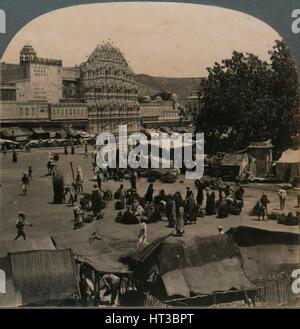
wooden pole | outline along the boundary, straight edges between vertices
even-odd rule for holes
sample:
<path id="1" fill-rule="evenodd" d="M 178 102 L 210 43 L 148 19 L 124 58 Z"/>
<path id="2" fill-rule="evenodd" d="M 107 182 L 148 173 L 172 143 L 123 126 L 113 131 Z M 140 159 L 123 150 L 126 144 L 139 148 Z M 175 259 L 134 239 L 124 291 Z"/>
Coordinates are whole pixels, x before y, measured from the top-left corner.
<path id="1" fill-rule="evenodd" d="M 71 161 L 70 164 L 72 175 L 73 182 L 75 182 L 75 178 L 73 166 L 72 162 Z"/>

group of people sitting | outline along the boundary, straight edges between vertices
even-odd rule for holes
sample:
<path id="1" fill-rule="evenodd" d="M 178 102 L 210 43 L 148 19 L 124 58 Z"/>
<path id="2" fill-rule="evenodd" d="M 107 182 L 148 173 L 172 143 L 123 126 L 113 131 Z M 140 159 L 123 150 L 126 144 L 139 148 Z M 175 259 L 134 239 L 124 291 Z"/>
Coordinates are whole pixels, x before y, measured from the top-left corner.
<path id="1" fill-rule="evenodd" d="M 289 213 L 287 215 L 283 213 L 280 214 L 272 212 L 268 217 L 268 218 L 272 220 L 276 220 L 278 224 L 284 224 L 282 225 L 292 226 L 299 225 L 300 223 L 300 213 L 297 211 L 295 215 L 291 212 L 287 212 Z"/>
<path id="2" fill-rule="evenodd" d="M 244 202 L 243 198 L 244 196 L 244 188 L 239 184 L 235 184 L 234 188 L 228 184 L 224 184 L 220 178 L 217 182 L 215 180 L 205 183 L 200 180 L 195 180 L 195 186 L 197 190 L 197 197 L 196 197 L 198 209 L 200 209 L 200 215 L 214 215 L 216 214 L 218 218 L 226 218 L 229 214 L 236 215 L 240 215 Z M 206 194 L 206 198 L 205 207 L 203 207 L 204 199 L 204 191 Z M 218 198 L 216 198 L 216 190 L 218 193 Z"/>
<path id="3" fill-rule="evenodd" d="M 154 196 L 154 190 L 153 183 L 150 183 L 146 193 L 142 198 L 135 189 L 125 190 L 123 184 L 119 187 L 114 196 L 116 200 L 115 207 L 117 210 L 121 210 L 118 214 L 116 220 L 118 222 L 129 224 L 148 223 L 159 221 L 166 217 L 168 221 L 169 227 L 175 227 L 178 234 L 182 235 L 184 232 L 183 226 L 185 221 L 196 222 L 196 214 L 192 215 L 194 208 L 190 207 L 190 208 L 186 205 L 179 192 L 167 195 L 163 189 L 159 191 L 158 195 Z M 191 210 L 187 213 L 183 208 Z M 189 202 L 189 198 L 187 198 L 185 202 Z"/>
<path id="4" fill-rule="evenodd" d="M 215 199 L 215 191 L 213 190 L 203 182 L 199 180 L 194 183 L 197 190 L 196 196 L 191 188 L 187 187 L 185 197 L 178 191 L 173 194 L 166 194 L 165 190 L 161 189 L 158 194 L 154 196 L 154 190 L 153 183 L 150 183 L 144 196 L 140 196 L 135 189 L 125 190 L 123 183 L 114 194 L 115 201 L 115 209 L 120 211 L 117 216 L 116 221 L 122 223 L 131 224 L 135 224 L 143 222 L 149 223 L 161 220 L 167 219 L 169 228 L 175 228 L 178 235 L 184 234 L 184 225 L 197 223 L 197 217 L 203 217 L 205 214 L 210 215 L 217 214 L 217 217 L 222 218 L 226 217 L 230 214 L 239 214 L 243 206 L 243 200 L 244 190 L 238 183 L 233 191 L 230 186 L 219 187 L 219 200 Z M 203 193 L 206 193 L 206 202 L 203 207 L 205 197 Z"/>

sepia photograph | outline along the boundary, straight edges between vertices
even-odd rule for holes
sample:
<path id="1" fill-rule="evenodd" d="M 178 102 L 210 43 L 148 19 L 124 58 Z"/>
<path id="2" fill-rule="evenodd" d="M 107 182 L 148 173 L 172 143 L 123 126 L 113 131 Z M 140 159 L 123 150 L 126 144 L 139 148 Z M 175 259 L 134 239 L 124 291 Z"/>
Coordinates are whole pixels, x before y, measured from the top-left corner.
<path id="1" fill-rule="evenodd" d="M 34 307 L 123 308 L 257 308 L 300 307 L 300 269 L 300 101 L 299 68 L 287 41 L 272 27 L 258 18 L 236 10 L 198 4 L 141 1 L 81 4 L 44 12 L 21 27 L 7 45 L 0 62 L 0 308 Z"/>

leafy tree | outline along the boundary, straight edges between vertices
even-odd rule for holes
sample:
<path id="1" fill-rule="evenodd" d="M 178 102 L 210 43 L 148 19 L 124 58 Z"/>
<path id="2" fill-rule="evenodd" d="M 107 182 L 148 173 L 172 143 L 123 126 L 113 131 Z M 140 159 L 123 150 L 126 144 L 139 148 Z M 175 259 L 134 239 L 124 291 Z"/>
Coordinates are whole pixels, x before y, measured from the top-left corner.
<path id="1" fill-rule="evenodd" d="M 272 125 L 274 126 L 273 142 L 279 151 L 293 144 L 293 138 L 299 130 L 298 122 L 296 121 L 295 114 L 299 115 L 300 103 L 300 95 L 297 72 L 295 67 L 295 63 L 285 42 L 281 41 L 276 41 L 276 43 L 271 52 L 269 52 L 272 63 L 273 77 L 271 85 L 271 96 L 274 101 L 273 104 L 273 113 L 274 113 Z"/>
<path id="2" fill-rule="evenodd" d="M 203 106 L 201 113 L 195 118 L 196 130 L 205 132 L 206 150 L 210 154 L 219 151 L 234 151 L 245 147 L 252 141 L 260 141 L 271 139 L 277 150 L 282 150 L 291 144 L 296 129 L 293 118 L 299 107 L 299 89 L 295 64 L 287 47 L 283 41 L 277 41 L 270 53 L 271 64 L 261 60 L 253 54 L 245 54 L 234 51 L 231 58 L 223 60 L 221 64 L 215 63 L 213 67 L 208 69 L 208 78 L 201 82 L 201 95 Z"/>

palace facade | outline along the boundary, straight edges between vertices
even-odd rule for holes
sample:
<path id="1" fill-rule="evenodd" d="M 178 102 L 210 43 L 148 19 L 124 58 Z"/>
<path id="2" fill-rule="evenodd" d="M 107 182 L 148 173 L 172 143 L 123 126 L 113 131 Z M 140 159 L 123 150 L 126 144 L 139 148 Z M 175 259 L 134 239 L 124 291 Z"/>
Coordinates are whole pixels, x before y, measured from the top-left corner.
<path id="1" fill-rule="evenodd" d="M 108 42 L 97 46 L 88 58 L 86 62 L 80 65 L 81 75 L 81 83 L 82 93 L 88 106 L 88 126 L 90 133 L 110 132 L 117 135 L 119 125 L 127 125 L 129 134 L 140 131 L 140 119 L 138 97 L 138 90 L 134 73 L 120 50 Z"/>

